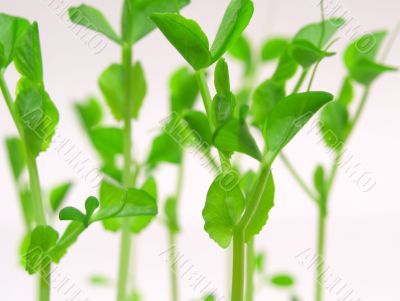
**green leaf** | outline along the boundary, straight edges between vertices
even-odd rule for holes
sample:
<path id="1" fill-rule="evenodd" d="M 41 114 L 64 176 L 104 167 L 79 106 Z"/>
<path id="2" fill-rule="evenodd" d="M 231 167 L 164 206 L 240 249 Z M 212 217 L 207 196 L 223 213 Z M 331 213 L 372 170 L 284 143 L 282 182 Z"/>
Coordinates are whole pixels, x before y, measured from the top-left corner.
<path id="1" fill-rule="evenodd" d="M 266 144 L 267 154 L 268 160 L 273 160 L 279 153 L 301 129 L 320 108 L 327 103 L 332 100 L 333 96 L 326 92 L 306 92 L 291 95 L 286 97 L 280 101 L 278 103 L 271 112 L 266 121 L 264 128 L 264 137 Z"/>
<path id="2" fill-rule="evenodd" d="M 111 218 L 113 223 L 104 223 L 106 229 L 114 231 L 118 229 L 120 225 L 120 220 L 114 218 L 140 216 L 153 216 L 157 214 L 157 202 L 151 195 L 142 189 L 130 188 L 126 190 L 116 185 L 106 181 L 103 181 L 100 188 L 100 208 L 95 215 L 91 218 L 90 222 L 103 221 Z"/>
<path id="3" fill-rule="evenodd" d="M 26 269 L 30 275 L 36 273 L 42 268 L 40 267 L 50 264 L 51 258 L 48 253 L 48 252 L 56 243 L 58 239 L 58 233 L 52 227 L 48 226 L 38 226 L 32 231 L 31 235 L 29 247 L 27 252 L 25 256 Z"/>
<path id="4" fill-rule="evenodd" d="M 280 58 L 284 53 L 288 47 L 289 45 L 289 40 L 285 38 L 277 37 L 276 38 L 272 38 L 265 41 L 262 47 L 261 54 L 261 58 L 263 62 L 267 62 L 276 60 Z"/>
<path id="5" fill-rule="evenodd" d="M 186 67 L 182 67 L 175 71 L 171 77 L 169 85 L 170 89 L 170 104 L 171 112 L 175 112 L 180 114 L 186 110 L 190 110 L 193 106 L 196 100 L 199 93 L 199 90 L 195 75 L 190 69 Z"/>
<path id="6" fill-rule="evenodd" d="M 156 168 L 159 164 L 164 163 L 180 164 L 182 160 L 182 148 L 170 135 L 166 133 L 162 133 L 154 139 L 147 161 L 147 165 L 151 168 Z"/>
<path id="7" fill-rule="evenodd" d="M 108 218 L 111 216 L 116 215 L 123 206 L 126 196 L 125 190 L 121 187 L 115 184 L 105 180 L 103 180 L 100 186 L 99 199 L 100 197 L 100 210 L 98 211 L 103 211 L 105 213 L 102 213 L 105 218 L 102 218 L 102 215 L 101 216 L 97 218 L 102 221 L 102 223 L 105 229 L 114 232 L 120 229 L 121 221 L 118 219 Z"/>
<path id="8" fill-rule="evenodd" d="M 253 64 L 252 51 L 251 45 L 248 39 L 243 35 L 241 36 L 240 36 L 236 42 L 232 44 L 228 50 L 228 53 L 234 58 L 244 63 L 245 67 L 245 74 L 249 74 L 253 66 L 251 65 Z"/>
<path id="9" fill-rule="evenodd" d="M 187 19 L 180 15 L 171 13 L 157 13 L 150 16 L 157 26 L 170 42 L 194 69 L 197 70 L 207 67 L 212 63 L 209 48 L 209 42 L 207 37 L 198 24 L 193 20 Z"/>
<path id="10" fill-rule="evenodd" d="M 363 36 L 350 44 L 347 48 L 344 55 L 344 61 L 351 77 L 360 84 L 368 86 L 380 75 L 388 71 L 393 71 L 397 69 L 383 65 L 376 62 L 376 57 L 386 35 L 386 32 L 377 32 L 375 33 L 370 33 Z"/>
<path id="11" fill-rule="evenodd" d="M 61 205 L 65 199 L 68 193 L 72 187 L 72 183 L 70 182 L 66 182 L 59 185 L 58 185 L 51 190 L 49 196 L 50 206 L 53 212 L 57 212 Z"/>
<path id="12" fill-rule="evenodd" d="M 117 120 L 121 120 L 125 114 L 127 106 L 126 99 L 126 71 L 121 64 L 112 64 L 103 72 L 99 78 L 99 86 L 113 115 Z M 140 63 L 136 63 L 132 68 L 131 73 L 131 80 L 130 84 L 132 87 L 133 93 L 131 101 L 132 103 L 132 111 L 131 115 L 133 118 L 137 118 L 145 96 L 147 92 L 147 86 L 143 69 Z"/>
<path id="13" fill-rule="evenodd" d="M 176 10 L 175 1 L 181 9 L 182 8 L 191 2 L 188 0 L 148 0 L 144 1 L 130 0 L 125 0 L 123 5 L 122 22 L 122 37 L 125 42 L 131 45 L 138 41 L 156 28 L 155 24 L 148 18 L 154 13 L 162 13 L 175 12 Z"/>
<path id="14" fill-rule="evenodd" d="M 345 24 L 345 20 L 341 18 L 331 18 L 322 22 L 309 24 L 304 27 L 298 31 L 293 40 L 294 41 L 298 41 L 303 40 L 307 41 L 319 49 L 322 49 L 331 39 L 340 28 Z"/>
<path id="15" fill-rule="evenodd" d="M 222 126 L 216 130 L 213 139 L 214 144 L 219 150 L 227 152 L 238 152 L 246 154 L 252 157 L 257 160 L 262 161 L 262 155 L 257 145 L 248 128 L 247 124 L 236 119 L 231 119 Z"/>
<path id="16" fill-rule="evenodd" d="M 38 26 L 35 21 L 31 26 L 24 31 L 18 39 L 15 46 L 14 55 L 14 63 L 16 68 L 21 75 L 25 76 L 35 83 L 42 84 L 43 82 L 43 72 L 41 52 L 40 41 L 39 37 Z"/>
<path id="17" fill-rule="evenodd" d="M 102 34 L 118 44 L 123 44 L 120 38 L 115 32 L 107 20 L 104 16 L 100 11 L 93 7 L 82 4 L 78 7 L 70 7 L 68 11 L 70 19 L 72 22 Z"/>
<path id="18" fill-rule="evenodd" d="M 154 217 L 155 216 L 135 216 L 130 219 L 130 228 L 133 233 L 138 234 L 142 231 L 147 228 L 149 224 L 153 221 Z M 150 176 L 142 186 L 142 190 L 146 192 L 152 197 L 153 197 L 156 201 L 158 196 L 157 189 L 157 184 L 154 178 Z"/>
<path id="19" fill-rule="evenodd" d="M 205 222 L 204 229 L 214 241 L 218 243 L 222 248 L 226 248 L 230 245 L 235 227 L 241 218 L 245 205 L 245 199 L 242 192 L 239 187 L 239 185 L 230 186 L 227 190 L 224 184 L 225 179 L 224 174 L 220 174 L 211 185 L 208 191 L 205 206 L 203 210 L 203 218 Z"/>
<path id="20" fill-rule="evenodd" d="M 74 106 L 77 113 L 83 126 L 88 132 L 93 128 L 97 126 L 102 122 L 103 118 L 103 111 L 101 106 L 99 102 L 94 98 L 89 98 L 83 102 L 79 103 L 76 103 Z"/>
<path id="21" fill-rule="evenodd" d="M 99 202 L 96 197 L 90 196 L 92 197 L 88 197 L 85 202 L 86 218 L 88 221 L 91 218 L 94 212 L 99 206 Z"/>
<path id="22" fill-rule="evenodd" d="M 0 12 L 0 45 L 2 49 L 2 54 L 3 58 L 0 64 L 1 67 L 6 68 L 12 61 L 14 57 L 15 48 L 16 46 L 16 42 L 19 38 L 30 25 L 28 21 L 25 19 L 8 15 Z"/>
<path id="23" fill-rule="evenodd" d="M 215 68 L 214 83 L 217 93 L 222 94 L 227 94 L 231 92 L 230 84 L 229 69 L 225 59 L 221 58 L 217 63 Z"/>
<path id="24" fill-rule="evenodd" d="M 11 167 L 14 178 L 17 183 L 18 183 L 21 176 L 26 165 L 25 156 L 22 143 L 20 139 L 16 137 L 10 137 L 6 138 L 6 145 L 8 157 Z"/>
<path id="25" fill-rule="evenodd" d="M 230 92 L 223 94 L 218 93 L 214 98 L 212 102 L 212 115 L 214 123 L 217 126 L 221 126 L 227 122 L 229 120 L 234 117 L 235 113 L 235 110 L 237 106 L 236 103 L 236 99 L 234 95 Z"/>
<path id="26" fill-rule="evenodd" d="M 353 84 L 350 77 L 347 76 L 344 80 L 340 91 L 337 100 L 342 103 L 347 107 L 353 100 L 354 96 L 354 89 Z"/>
<path id="27" fill-rule="evenodd" d="M 295 284 L 295 280 L 291 275 L 285 274 L 275 274 L 277 275 L 272 276 L 270 280 L 272 285 L 279 287 L 283 287 L 288 288 L 286 287 L 291 287 Z"/>
<path id="28" fill-rule="evenodd" d="M 246 242 L 250 241 L 254 236 L 260 233 L 262 229 L 266 224 L 269 218 L 269 214 L 270 210 L 274 207 L 274 203 L 275 187 L 273 176 L 270 170 L 269 173 L 266 185 L 261 196 L 259 204 L 255 213 L 252 217 L 250 221 L 248 222 L 247 227 L 245 234 L 245 238 Z"/>
<path id="29" fill-rule="evenodd" d="M 290 54 L 288 49 L 286 49 L 279 59 L 278 64 L 272 78 L 273 79 L 278 82 L 284 82 L 292 78 L 296 73 L 298 66 L 297 62 L 296 62 Z"/>
<path id="30" fill-rule="evenodd" d="M 70 247 L 75 244 L 79 237 L 83 232 L 86 228 L 85 225 L 80 222 L 72 221 L 74 222 L 69 223 L 69 224 L 61 237 L 57 243 L 50 251 L 50 256 L 55 263 L 59 263 L 62 258 L 64 257 Z"/>
<path id="31" fill-rule="evenodd" d="M 85 214 L 84 215 L 81 211 L 74 207 L 66 207 L 62 209 L 59 214 L 59 219 L 65 221 L 74 221 L 79 222 L 86 226 L 87 226 L 87 220 Z"/>
<path id="32" fill-rule="evenodd" d="M 285 87 L 283 83 L 277 82 L 273 80 L 267 80 L 260 84 L 256 89 L 253 95 L 253 100 L 251 108 L 254 123 L 259 127 L 262 128 L 264 124 L 267 117 L 278 102 L 285 97 Z"/>
<path id="33" fill-rule="evenodd" d="M 121 128 L 111 127 L 96 127 L 90 131 L 90 137 L 97 151 L 103 155 L 107 158 L 113 157 L 116 155 L 123 153 L 123 131 Z"/>
<path id="34" fill-rule="evenodd" d="M 323 138 L 328 147 L 335 149 L 338 145 L 342 145 L 345 141 L 347 133 L 347 129 L 349 121 L 349 115 L 347 109 L 344 104 L 338 101 L 335 101 L 328 104 L 322 109 L 320 117 L 320 127 Z"/>
<path id="35" fill-rule="evenodd" d="M 217 61 L 239 38 L 248 25 L 252 17 L 254 10 L 254 6 L 252 1 L 248 0 L 231 0 L 231 1 L 225 12 L 224 16 L 217 33 L 210 51 L 211 51 L 211 54 L 213 62 Z"/>
<path id="36" fill-rule="evenodd" d="M 380 49 L 387 34 L 385 31 L 381 31 L 367 34 L 362 36 L 349 44 L 345 51 L 344 56 L 344 61 L 347 68 L 351 70 L 354 65 L 356 65 L 359 60 L 364 59 L 368 59 L 374 62 Z"/>
<path id="37" fill-rule="evenodd" d="M 311 43 L 305 40 L 299 40 L 293 42 L 290 47 L 290 51 L 292 56 L 296 61 L 299 64 L 305 69 L 309 68 L 311 66 L 326 57 L 332 56 L 336 53 L 328 52 L 324 51 L 315 46 Z"/>
<path id="38" fill-rule="evenodd" d="M 198 140 L 200 140 L 200 143 L 204 143 L 204 142 L 209 146 L 211 146 L 212 142 L 212 134 L 207 117 L 204 112 L 196 111 L 189 111 L 184 114 L 184 119 L 192 132 L 192 135 L 195 135 Z M 193 141 L 192 145 L 193 144 L 197 144 L 199 141 Z"/>
<path id="39" fill-rule="evenodd" d="M 17 96 L 15 103 L 17 112 L 22 122 L 24 130 L 25 142 L 30 152 L 36 157 L 41 152 L 45 151 L 49 146 L 59 120 L 59 115 L 57 110 L 49 96 L 45 91 L 32 88 L 21 91 Z"/>
<path id="40" fill-rule="evenodd" d="M 167 225 L 168 227 L 170 232 L 174 233 L 178 233 L 180 230 L 179 222 L 178 222 L 177 201 L 176 197 L 169 197 L 166 201 L 164 209 Z"/>
<path id="41" fill-rule="evenodd" d="M 353 66 L 350 72 L 351 77 L 360 83 L 366 86 L 370 85 L 373 81 L 377 79 L 380 75 L 389 71 L 395 71 L 398 69 L 393 67 L 387 66 L 373 62 L 367 59 L 360 59 L 357 64 Z"/>
<path id="42" fill-rule="evenodd" d="M 147 92 L 147 85 L 143 68 L 140 62 L 138 62 L 134 65 L 132 73 L 132 77 L 133 85 L 132 83 L 133 95 L 133 111 L 132 116 L 136 119 L 137 119 L 145 97 Z"/>

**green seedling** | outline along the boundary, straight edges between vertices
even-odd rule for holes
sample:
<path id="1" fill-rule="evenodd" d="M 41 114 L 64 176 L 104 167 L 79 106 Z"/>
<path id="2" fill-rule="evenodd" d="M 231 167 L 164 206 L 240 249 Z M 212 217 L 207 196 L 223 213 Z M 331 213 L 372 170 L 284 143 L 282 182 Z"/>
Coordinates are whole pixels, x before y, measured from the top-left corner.
<path id="1" fill-rule="evenodd" d="M 211 49 L 209 49 L 208 39 L 197 23 L 178 14 L 165 13 L 153 14 L 151 18 L 181 55 L 195 70 L 211 132 L 213 144 L 218 150 L 221 161 L 221 171 L 209 188 L 203 213 L 206 230 L 211 238 L 223 248 L 227 248 L 233 239 L 233 262 L 231 299 L 235 301 L 244 300 L 245 276 L 245 245 L 251 243 L 267 222 L 269 213 L 274 204 L 274 183 L 271 173 L 271 166 L 281 151 L 319 109 L 332 100 L 333 96 L 325 92 L 310 91 L 303 93 L 295 93 L 281 98 L 262 121 L 262 129 L 264 140 L 264 148 L 262 152 L 251 133 L 247 120 L 249 109 L 245 104 L 236 109 L 237 102 L 234 95 L 231 91 L 228 66 L 221 57 L 238 39 L 250 21 L 253 10 L 252 1 L 237 1 L 233 0 L 228 7 Z M 247 195 L 238 184 L 241 177 L 232 177 L 232 169 L 230 159 L 236 153 L 245 154 L 259 161 L 260 167 L 256 180 L 250 186 L 250 191 Z M 321 58 L 328 55 L 320 50 L 310 41 L 297 46 L 310 56 L 306 63 L 302 62 L 306 70 L 312 62 L 316 62 L 315 53 Z M 217 95 L 212 99 L 205 76 L 204 69 L 208 68 L 216 61 L 214 80 Z M 285 56 L 296 62 L 292 50 L 285 51 Z M 280 64 L 277 71 L 282 74 L 288 71 Z M 301 34 L 299 40 L 307 42 L 307 34 Z M 320 43 L 325 43 L 324 38 Z"/>

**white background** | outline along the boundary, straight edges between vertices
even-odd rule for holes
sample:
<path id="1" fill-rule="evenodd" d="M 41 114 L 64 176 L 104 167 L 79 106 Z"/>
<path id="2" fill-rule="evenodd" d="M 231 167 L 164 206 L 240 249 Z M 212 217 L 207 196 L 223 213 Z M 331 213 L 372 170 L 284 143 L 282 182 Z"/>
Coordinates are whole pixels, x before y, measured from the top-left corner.
<path id="1" fill-rule="evenodd" d="M 328 231 L 328 248 L 326 261 L 333 274 L 347 284 L 346 290 L 355 292 L 347 300 L 378 300 L 397 301 L 400 297 L 398 286 L 400 243 L 399 154 L 400 74 L 390 74 L 379 79 L 373 87 L 368 106 L 352 139 L 348 149 L 362 170 L 368 171 L 376 181 L 376 185 L 370 192 L 364 192 L 344 172 L 340 172 L 331 201 Z M 45 83 L 61 114 L 58 133 L 67 139 L 96 167 L 98 161 L 81 130 L 73 109 L 73 103 L 89 95 L 100 95 L 97 85 L 97 77 L 108 64 L 120 61 L 120 50 L 111 43 L 99 54 L 95 55 L 68 27 L 68 23 L 55 7 L 61 2 L 77 5 L 82 1 L 54 1 L 53 9 L 50 0 L 1 0 L 0 11 L 39 21 L 44 61 Z M 257 239 L 257 249 L 268 252 L 267 267 L 270 273 L 287 271 L 296 275 L 298 291 L 303 300 L 313 300 L 313 268 L 309 269 L 294 257 L 306 249 L 315 250 L 316 208 L 298 187 L 279 161 L 274 168 L 275 181 L 277 186 L 276 201 L 268 226 Z M 226 292 L 226 254 L 204 233 L 201 212 L 212 175 L 201 167 L 199 160 L 188 154 L 182 205 L 180 212 L 183 229 L 179 242 L 179 251 L 194 266 L 193 271 L 205 276 L 222 295 Z M 144 157 L 159 121 L 168 113 L 167 81 L 170 73 L 185 62 L 157 31 L 145 39 L 134 49 L 134 57 L 143 61 L 150 89 L 138 124 L 134 125 L 134 143 L 140 156 Z M 34 300 L 34 278 L 28 276 L 18 265 L 17 250 L 24 229 L 4 147 L 0 148 L 0 187 L 2 196 L 0 222 L 0 286 L 1 300 L 13 301 Z M 84 234 L 58 267 L 59 272 L 75 290 L 82 290 L 79 300 L 114 300 L 114 288 L 96 288 L 87 283 L 91 274 L 105 274 L 115 278 L 117 268 L 119 236 L 102 231 L 101 225 L 96 225 Z M 252 22 L 247 31 L 253 42 L 258 45 L 269 35 L 291 35 L 304 24 L 319 20 L 319 9 L 313 0 L 299 1 L 255 0 L 256 11 Z M 137 272 L 136 281 L 146 300 L 169 300 L 168 268 L 162 253 L 167 247 L 166 233 L 160 223 L 154 223 L 133 245 Z M 367 1 L 359 0 L 332 0 L 327 13 L 337 10 L 339 16 L 345 13 L 353 31 L 360 33 L 382 29 L 392 30 L 400 18 L 400 2 L 396 0 Z M 67 179 L 72 179 L 75 185 L 67 203 L 81 207 L 85 197 L 96 192 L 65 161 L 66 157 L 51 150 L 39 157 L 40 174 L 44 186 L 49 187 Z M 288 146 L 287 153 L 306 179 L 310 179 L 314 166 L 318 163 L 328 164 L 330 159 L 316 134 L 307 135 L 303 132 Z M 228 0 L 192 0 L 193 4 L 182 12 L 196 19 L 212 39 Z M 345 72 L 340 55 L 322 63 L 314 88 L 335 93 L 338 89 Z M 117 29 L 122 1 L 100 0 L 87 0 L 86 3 L 100 8 Z M 163 201 L 167 194 L 174 191 L 175 167 L 165 166 L 157 176 Z M 16 131 L 3 101 L 0 105 L 0 140 Z M 199 300 L 199 292 L 190 287 L 187 277 L 181 279 L 182 300 Z M 288 300 L 288 294 L 268 289 L 261 292 L 256 300 Z M 389 64 L 400 66 L 400 42 L 397 40 L 387 60 Z M 341 39 L 334 47 L 339 53 L 350 37 L 342 32 Z M 53 290 L 53 300 L 66 301 L 65 291 Z M 17 79 L 15 72 L 10 70 L 6 75 L 12 90 Z M 239 81 L 239 68 L 233 64 L 232 69 L 234 83 Z M 335 294 L 326 292 L 326 300 L 339 300 Z M 259 80 L 265 79 L 272 70 L 268 67 Z M 243 161 L 243 166 L 255 166 L 253 160 Z M 66 224 L 56 222 L 55 227 L 61 231 Z"/>

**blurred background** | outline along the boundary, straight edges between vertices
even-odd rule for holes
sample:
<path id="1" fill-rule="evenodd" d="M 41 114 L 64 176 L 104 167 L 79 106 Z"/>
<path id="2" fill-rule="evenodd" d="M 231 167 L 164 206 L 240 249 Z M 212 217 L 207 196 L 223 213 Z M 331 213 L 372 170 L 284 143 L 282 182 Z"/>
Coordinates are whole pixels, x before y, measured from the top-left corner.
<path id="1" fill-rule="evenodd" d="M 400 73 L 392 73 L 381 77 L 373 87 L 367 108 L 347 149 L 359 169 L 367 173 L 376 185 L 367 192 L 342 170 L 336 183 L 329 210 L 328 240 L 326 263 L 333 275 L 347 285 L 346 290 L 354 292 L 346 300 L 326 291 L 326 301 L 386 300 L 395 301 L 400 299 L 398 284 L 400 268 L 400 203 L 399 194 L 400 142 L 399 138 L 400 92 Z M 104 43 L 100 51 L 75 34 L 71 29 L 64 10 L 71 5 L 79 5 L 83 1 L 69 0 L 1 0 L 0 11 L 38 21 L 40 27 L 46 86 L 61 114 L 57 134 L 69 141 L 94 168 L 98 165 L 97 158 L 83 132 L 73 109 L 73 103 L 91 95 L 100 96 L 96 79 L 109 64 L 120 60 L 120 51 L 113 43 Z M 270 272 L 290 272 L 296 276 L 298 294 L 302 300 L 312 300 L 313 292 L 314 270 L 297 258 L 304 251 L 315 253 L 316 207 L 298 187 L 280 161 L 273 166 L 276 185 L 276 205 L 270 215 L 269 224 L 257 239 L 256 248 L 267 253 L 266 265 Z M 185 182 L 180 215 L 183 230 L 178 242 L 178 252 L 194 266 L 197 277 L 203 276 L 217 289 L 220 297 L 226 294 L 226 254 L 204 232 L 201 214 L 207 190 L 213 177 L 194 155 L 186 154 Z M 134 50 L 134 57 L 143 63 L 148 83 L 148 93 L 139 122 L 134 124 L 134 143 L 138 154 L 142 159 L 150 146 L 151 140 L 158 132 L 159 122 L 168 115 L 168 80 L 171 73 L 185 62 L 158 31 L 143 39 Z M 344 31 L 339 33 L 340 40 L 331 48 L 340 54 L 322 62 L 313 88 L 336 93 L 345 74 L 341 53 L 352 36 L 383 29 L 392 32 L 400 20 L 400 2 L 396 0 L 367 1 L 359 0 L 327 0 L 327 16 L 343 16 L 348 20 L 350 33 Z M 24 227 L 3 143 L 0 149 L 0 184 L 2 199 L 0 223 L 0 292 L 6 301 L 34 300 L 35 279 L 29 276 L 18 266 L 18 249 Z M 74 300 L 114 300 L 113 287 L 93 287 L 88 280 L 92 274 L 104 274 L 114 278 L 117 271 L 119 236 L 103 231 L 99 223 L 83 235 L 57 268 L 62 277 L 80 293 Z M 279 35 L 291 37 L 302 25 L 320 20 L 318 0 L 255 0 L 255 14 L 246 34 L 258 48 L 266 38 Z M 167 247 L 166 230 L 158 223 L 154 223 L 140 237 L 134 239 L 133 250 L 139 277 L 135 280 L 145 300 L 169 300 L 169 269 L 165 254 Z M 87 195 L 96 195 L 97 191 L 66 162 L 67 158 L 53 148 L 39 157 L 39 168 L 43 186 L 50 187 L 69 178 L 75 183 L 67 204 L 80 207 Z M 308 133 L 306 129 L 288 146 L 286 153 L 310 184 L 313 170 L 317 162 L 329 166 L 331 158 L 316 132 Z M 229 0 L 192 0 L 192 4 L 183 10 L 184 15 L 196 19 L 212 40 Z M 95 6 L 103 11 L 114 27 L 118 29 L 122 0 L 85 0 L 87 4 Z M 174 191 L 176 167 L 165 165 L 157 175 L 161 198 Z M 0 140 L 16 132 L 4 102 L 0 101 Z M 182 300 L 199 300 L 201 295 L 188 277 L 181 277 Z M 268 288 L 257 294 L 257 300 L 289 300 L 285 292 Z M 395 43 L 386 61 L 390 65 L 400 66 L 400 38 Z M 236 86 L 240 79 L 240 66 L 232 62 L 232 79 Z M 11 67 L 6 76 L 11 88 L 19 78 Z M 266 66 L 258 79 L 259 83 L 271 74 L 274 66 Z M 53 290 L 53 301 L 68 300 L 64 292 Z M 242 159 L 244 167 L 257 167 L 253 159 Z M 56 227 L 59 231 L 65 227 L 65 223 L 55 222 Z"/>

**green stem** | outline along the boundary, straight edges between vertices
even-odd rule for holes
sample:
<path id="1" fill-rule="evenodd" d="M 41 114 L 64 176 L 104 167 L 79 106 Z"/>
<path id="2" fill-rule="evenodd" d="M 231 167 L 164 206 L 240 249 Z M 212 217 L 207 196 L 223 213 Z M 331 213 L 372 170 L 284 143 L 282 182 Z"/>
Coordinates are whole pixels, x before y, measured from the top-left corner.
<path id="1" fill-rule="evenodd" d="M 176 233 L 173 231 L 169 230 L 169 244 L 170 248 L 169 255 L 170 268 L 171 290 L 171 295 L 172 301 L 177 301 L 179 300 L 178 287 L 178 272 L 176 266 L 176 261 L 177 257 L 176 250 Z"/>
<path id="2" fill-rule="evenodd" d="M 169 255 L 170 269 L 171 287 L 172 301 L 179 301 L 178 273 L 176 266 L 176 243 L 177 233 L 170 228 L 169 229 L 169 248 L 170 252 Z M 181 163 L 179 166 L 177 180 L 176 197 L 177 207 L 179 206 L 179 202 L 181 197 L 183 187 L 184 171 L 184 156 Z"/>
<path id="3" fill-rule="evenodd" d="M 23 147 L 26 160 L 29 177 L 30 189 L 34 210 L 34 217 L 37 225 L 46 225 L 46 217 L 43 204 L 41 186 L 37 166 L 36 159 L 29 151 L 25 143 L 23 126 L 17 114 L 14 106 L 14 102 L 5 80 L 3 70 L 0 70 L 0 88 L 20 137 Z M 38 295 L 39 301 L 50 301 L 50 274 L 51 266 L 50 262 L 48 264 L 44 265 L 39 273 Z"/>
<path id="4" fill-rule="evenodd" d="M 203 102 L 211 129 L 212 133 L 215 129 L 215 125 L 214 122 L 212 118 L 212 98 L 208 87 L 206 75 L 204 70 L 198 70 L 200 71 L 196 71 L 196 77 L 199 88 L 202 98 Z"/>
<path id="5" fill-rule="evenodd" d="M 232 276 L 232 280 L 231 301 L 243 301 L 244 299 L 245 261 L 245 245 L 244 232 L 240 230 L 236 230 L 234 234 L 233 239 L 233 263 Z"/>
<path id="6" fill-rule="evenodd" d="M 293 94 L 297 93 L 300 89 L 305 80 L 309 70 L 308 68 L 304 69 L 303 70 L 299 78 L 299 79 L 296 84 L 294 90 L 293 88 L 292 94 Z"/>
<path id="7" fill-rule="evenodd" d="M 132 130 L 131 114 L 132 110 L 132 87 L 131 83 L 132 69 L 132 48 L 128 45 L 124 45 L 122 51 L 122 63 L 125 70 L 125 84 L 126 89 L 125 93 L 126 101 L 126 110 L 124 118 L 124 158 L 123 181 L 124 188 L 128 188 L 132 185 L 131 178 L 132 154 L 131 155 L 132 144 L 131 140 Z M 122 223 L 121 235 L 119 267 L 117 287 L 117 301 L 126 301 L 127 282 L 129 274 L 129 264 L 131 248 L 131 234 L 130 230 L 129 219 L 125 218 Z"/>
<path id="8" fill-rule="evenodd" d="M 324 283 L 323 278 L 324 267 L 325 249 L 325 243 L 326 221 L 326 212 L 323 210 L 319 210 L 319 219 L 317 243 L 318 256 L 317 259 L 315 285 L 316 283 L 315 300 L 318 301 L 323 301 L 323 288 L 322 284 Z"/>
<path id="9" fill-rule="evenodd" d="M 254 238 L 252 238 L 247 244 L 246 265 L 246 295 L 245 300 L 248 301 L 253 301 L 254 295 L 254 268 L 255 270 L 254 261 L 255 252 L 254 247 Z"/>
<path id="10" fill-rule="evenodd" d="M 283 152 L 280 153 L 280 158 L 299 185 L 303 190 L 311 199 L 316 200 L 317 200 L 317 196 L 314 193 L 308 186 L 297 171 L 296 170 L 293 165 Z"/>

